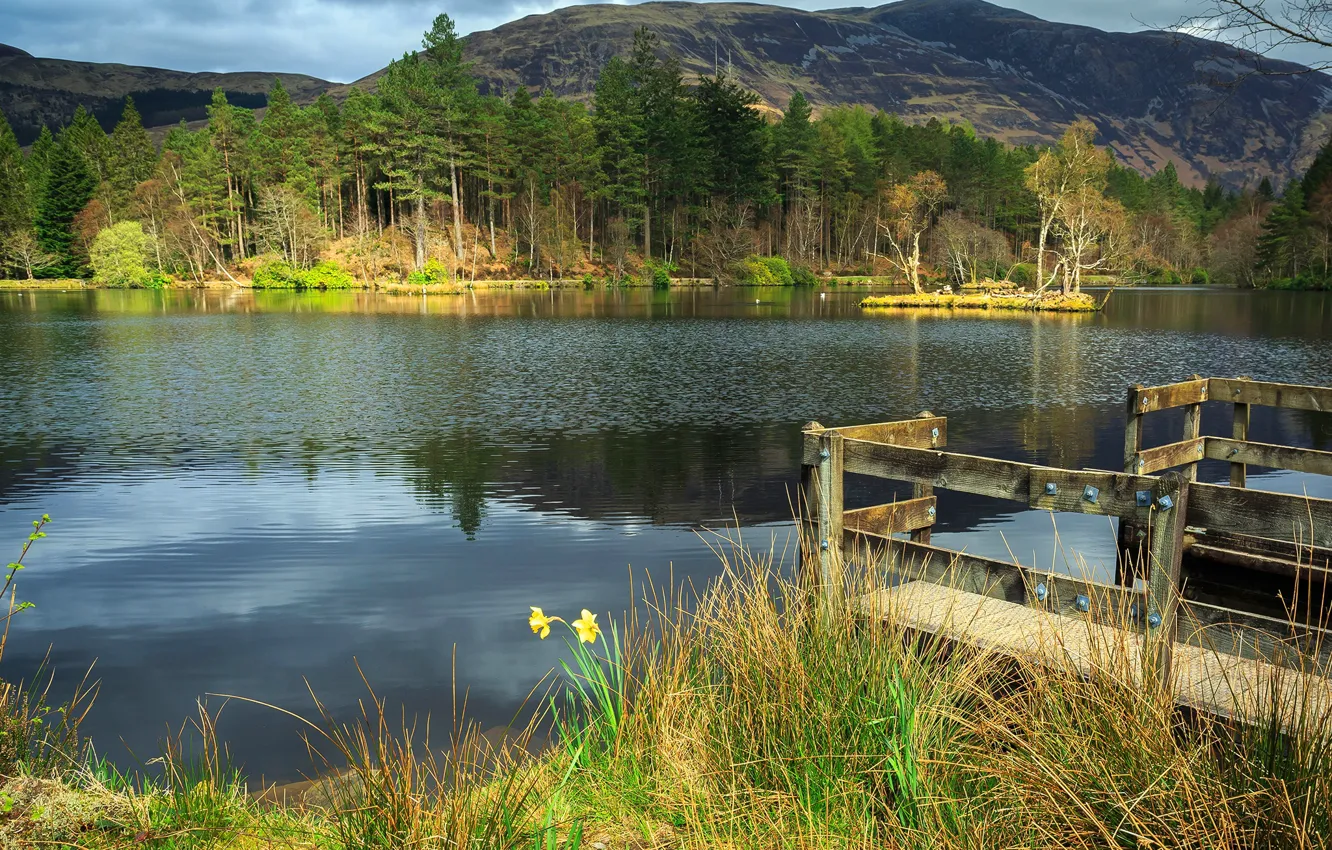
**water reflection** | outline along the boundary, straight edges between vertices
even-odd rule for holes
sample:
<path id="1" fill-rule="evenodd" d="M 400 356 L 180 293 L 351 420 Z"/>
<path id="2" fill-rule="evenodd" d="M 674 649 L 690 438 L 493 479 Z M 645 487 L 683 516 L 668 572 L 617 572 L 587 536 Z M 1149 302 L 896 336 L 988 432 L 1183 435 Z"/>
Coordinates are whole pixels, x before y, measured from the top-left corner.
<path id="1" fill-rule="evenodd" d="M 1316 383 L 1332 382 L 1332 298 L 1316 294 L 1120 291 L 1098 316 L 861 314 L 858 290 L 756 292 L 702 288 L 668 293 L 635 290 L 500 292 L 451 297 L 209 292 L 0 292 L 0 543 L 20 540 L 26 521 L 45 510 L 57 519 L 24 578 L 24 592 L 38 604 L 9 645 L 4 674 L 21 676 L 50 644 L 64 677 L 96 659 L 105 687 L 91 726 L 105 751 L 122 736 L 140 754 L 204 692 L 238 693 L 295 707 L 308 704 L 304 676 L 337 709 L 360 697 L 353 656 L 387 697 L 421 711 L 448 709 L 454 643 L 459 683 L 487 720 L 503 719 L 554 660 L 554 647 L 533 642 L 524 621 L 525 608 L 622 610 L 628 602 L 628 567 L 703 582 L 717 566 L 693 529 L 740 520 L 749 538 L 785 546 L 802 422 L 837 424 L 901 418 L 927 408 L 949 417 L 953 449 L 1061 466 L 1115 469 L 1121 465 L 1123 392 L 1129 382 L 1165 383 L 1195 372 Z M 1061 565 L 1048 516 L 978 497 L 944 493 L 936 541 L 980 553 Z M 233 705 L 223 727 L 252 770 L 288 776 L 301 766 L 301 746 L 274 715 Z M 1255 410 L 1253 439 L 1325 447 L 1332 442 L 1328 415 Z M 1060 516 L 1060 539 L 1101 571 L 1114 555 L 1105 520 Z M 1332 495 L 1326 478 L 1255 474 L 1254 486 Z M 851 480 L 849 507 L 892 498 L 886 482 Z M 1149 418 L 1148 443 L 1178 439 L 1178 411 Z M 1203 425 L 1213 434 L 1229 429 L 1228 408 L 1208 404 Z M 1211 461 L 1201 476 L 1224 480 L 1226 465 Z"/>

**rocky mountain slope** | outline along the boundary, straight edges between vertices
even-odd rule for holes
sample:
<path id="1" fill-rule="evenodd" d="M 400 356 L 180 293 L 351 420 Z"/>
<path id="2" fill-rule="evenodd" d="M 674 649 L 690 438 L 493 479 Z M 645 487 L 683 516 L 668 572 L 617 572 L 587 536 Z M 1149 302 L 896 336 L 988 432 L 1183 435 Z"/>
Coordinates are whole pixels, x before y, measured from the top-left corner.
<path id="1" fill-rule="evenodd" d="M 1049 22 L 979 0 L 904 0 L 890 5 L 811 12 L 758 4 L 657 2 L 634 5 L 579 5 L 528 17 L 468 37 L 468 54 L 488 90 L 505 93 L 520 84 L 586 100 L 606 59 L 628 50 L 637 27 L 651 28 L 693 76 L 723 70 L 761 95 L 767 107 L 779 111 L 797 89 L 816 105 L 861 104 L 898 112 L 910 120 L 969 121 L 981 133 L 1015 143 L 1050 143 L 1078 116 L 1090 117 L 1123 162 L 1150 172 L 1173 160 L 1183 180 L 1199 183 L 1211 175 L 1234 187 L 1271 175 L 1279 184 L 1303 171 L 1332 131 L 1332 78 L 1322 74 L 1253 75 L 1256 58 L 1209 41 L 1159 32 L 1109 33 L 1086 27 Z M 42 122 L 61 123 L 79 102 L 103 115 L 118 113 L 120 99 L 132 92 L 150 125 L 200 117 L 210 89 L 221 85 L 238 104 L 259 106 L 274 74 L 198 74 L 36 58 L 0 46 L 0 106 L 25 141 Z M 310 100 L 323 90 L 345 93 L 347 87 L 295 75 L 280 75 L 297 100 Z M 1267 61 L 1263 67 L 1289 73 L 1299 66 Z M 351 85 L 373 86 L 378 73 Z"/>
<path id="2" fill-rule="evenodd" d="M 1076 117 L 1089 116 L 1123 161 L 1150 172 L 1173 160 L 1183 179 L 1199 183 L 1211 174 L 1234 186 L 1268 175 L 1284 180 L 1302 172 L 1332 130 L 1332 79 L 1323 74 L 1251 75 L 1256 59 L 1210 41 L 1158 32 L 1116 33 L 1051 22 L 978 0 L 905 0 L 884 6 L 811 12 L 753 4 L 660 2 L 640 5 L 582 5 L 528 17 L 470 37 L 468 49 L 480 75 L 499 91 L 523 84 L 569 96 L 587 96 L 606 58 L 629 47 L 634 29 L 646 25 L 679 55 L 688 73 L 727 71 L 779 110 L 798 88 L 816 105 L 861 104 L 901 113 L 910 120 L 969 120 L 979 132 L 1015 143 L 1049 143 Z M 1299 66 L 1265 60 L 1264 68 L 1293 72 Z"/>
<path id="3" fill-rule="evenodd" d="M 90 110 L 109 128 L 119 117 L 125 95 L 132 95 L 147 127 L 161 127 L 175 124 L 183 118 L 190 121 L 202 119 L 215 87 L 224 89 L 234 104 L 250 107 L 263 106 L 274 78 L 279 77 L 297 100 L 311 100 L 335 84 L 304 75 L 254 72 L 230 73 L 194 73 L 126 65 L 37 58 L 20 49 L 0 44 L 0 109 L 12 125 L 22 145 L 32 141 L 45 123 L 54 129 L 68 122 L 79 104 Z"/>

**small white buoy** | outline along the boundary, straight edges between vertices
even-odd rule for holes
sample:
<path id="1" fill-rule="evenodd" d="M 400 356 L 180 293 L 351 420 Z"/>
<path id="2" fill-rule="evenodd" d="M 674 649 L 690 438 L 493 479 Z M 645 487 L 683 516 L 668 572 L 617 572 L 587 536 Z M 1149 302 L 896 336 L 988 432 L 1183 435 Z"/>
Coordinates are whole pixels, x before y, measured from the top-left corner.
<path id="1" fill-rule="evenodd" d="M 755 302 L 756 305 L 761 303 L 759 299 L 756 299 Z"/>

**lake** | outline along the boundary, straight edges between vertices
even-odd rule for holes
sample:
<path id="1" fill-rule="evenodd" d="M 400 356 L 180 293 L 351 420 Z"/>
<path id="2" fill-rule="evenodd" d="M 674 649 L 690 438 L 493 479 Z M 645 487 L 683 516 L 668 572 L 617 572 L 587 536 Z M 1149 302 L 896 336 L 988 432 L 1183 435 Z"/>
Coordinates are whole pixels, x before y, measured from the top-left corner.
<path id="1" fill-rule="evenodd" d="M 125 764 L 156 756 L 155 742 L 207 693 L 237 694 L 308 713 L 311 687 L 335 712 L 346 715 L 365 692 L 356 663 L 387 702 L 448 721 L 456 685 L 479 721 L 502 724 L 559 656 L 557 641 L 538 642 L 526 625 L 529 604 L 568 616 L 585 607 L 618 615 L 631 603 L 630 579 L 703 584 L 719 570 L 706 530 L 738 525 L 755 548 L 789 549 L 802 423 L 850 424 L 908 417 L 924 409 L 949 417 L 949 446 L 960 451 L 1069 467 L 1120 468 L 1125 388 L 1202 374 L 1332 384 L 1332 294 L 1175 290 L 1116 290 L 1104 312 L 1093 316 L 862 314 L 863 290 L 700 290 L 546 291 L 441 297 L 203 291 L 0 292 L 0 544 L 16 555 L 31 520 L 47 512 L 54 520 L 20 576 L 20 596 L 38 605 L 15 620 L 0 676 L 30 676 L 47 650 L 66 691 L 92 662 L 102 690 L 86 727 L 102 752 Z M 1057 544 L 1049 515 L 977 497 L 942 494 L 935 543 L 1060 567 L 1079 551 L 1100 578 L 1113 574 L 1114 539 L 1106 519 L 1060 515 Z M 291 721 L 254 705 L 231 704 L 219 727 L 250 774 L 292 779 L 310 764 Z M 1332 415 L 1255 409 L 1252 439 L 1332 449 Z M 1332 497 L 1332 478 L 1253 471 L 1250 486 Z M 1178 440 L 1181 416 L 1149 416 L 1148 445 Z M 881 483 L 851 482 L 848 508 L 892 498 Z M 1228 431 L 1230 410 L 1218 404 L 1204 410 L 1205 433 Z M 1224 480 L 1227 466 L 1211 461 L 1200 469 L 1203 480 Z"/>

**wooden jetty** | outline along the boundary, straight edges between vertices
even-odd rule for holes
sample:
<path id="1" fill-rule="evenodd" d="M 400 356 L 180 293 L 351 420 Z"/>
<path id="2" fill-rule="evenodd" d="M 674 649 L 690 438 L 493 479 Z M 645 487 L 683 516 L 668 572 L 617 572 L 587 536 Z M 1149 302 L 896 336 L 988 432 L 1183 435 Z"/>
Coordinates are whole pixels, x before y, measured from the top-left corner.
<path id="1" fill-rule="evenodd" d="M 802 454 L 802 540 L 816 548 L 804 557 L 805 578 L 830 594 L 846 589 L 845 564 L 861 553 L 890 562 L 892 585 L 858 601 L 865 613 L 888 613 L 912 629 L 1000 652 L 1067 664 L 1088 675 L 1105 647 L 1121 647 L 1142 672 L 1172 690 L 1179 703 L 1222 716 L 1247 716 L 1276 701 L 1332 708 L 1332 694 L 1326 674 L 1332 651 L 1328 622 L 1327 580 L 1332 571 L 1332 501 L 1247 488 L 1248 465 L 1332 475 L 1332 453 L 1249 441 L 1249 411 L 1253 405 L 1332 412 L 1332 389 L 1247 380 L 1196 377 L 1178 384 L 1128 389 L 1124 471 L 1062 469 L 946 451 L 947 419 L 927 412 L 909 420 L 830 428 L 811 422 L 804 430 Z M 933 546 L 929 535 L 937 517 L 936 487 L 1016 502 L 1035 509 L 1101 515 L 1119 519 L 1119 551 L 1113 585 Z M 911 483 L 913 498 L 884 505 L 848 509 L 842 501 L 846 473 Z M 1183 407 L 1182 440 L 1159 447 L 1143 447 L 1143 419 L 1154 412 Z M 1232 432 L 1228 438 L 1201 434 L 1202 405 L 1208 401 L 1232 404 Z M 1198 483 L 1197 464 L 1207 458 L 1230 463 L 1230 484 Z"/>

